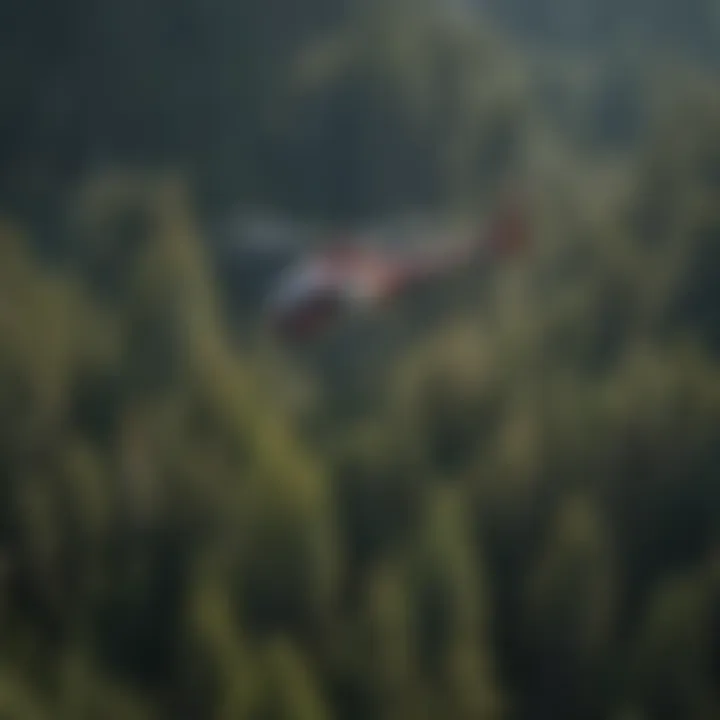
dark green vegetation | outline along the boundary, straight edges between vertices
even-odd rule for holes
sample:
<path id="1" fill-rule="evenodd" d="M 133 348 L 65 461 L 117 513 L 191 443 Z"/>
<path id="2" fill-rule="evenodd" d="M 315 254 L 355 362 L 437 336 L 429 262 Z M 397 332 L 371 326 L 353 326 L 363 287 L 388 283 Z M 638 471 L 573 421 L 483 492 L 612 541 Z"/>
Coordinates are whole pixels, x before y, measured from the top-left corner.
<path id="1" fill-rule="evenodd" d="M 30 2 L 3 3 L 0 236 L 0 718 L 18 719 L 252 718 L 261 720 L 539 718 L 711 720 L 720 716 L 720 102 L 712 58 L 693 58 L 687 37 L 708 48 L 713 3 L 690 2 L 685 24 L 662 21 L 664 3 L 581 3 L 600 12 L 617 31 L 625 14 L 661 13 L 638 55 L 609 30 L 591 42 L 551 44 L 541 28 L 521 41 L 436 2 L 323 0 Z M 206 220 L 253 201 L 323 222 L 400 212 L 426 202 L 442 212 L 468 209 L 509 172 L 533 187 L 537 221 L 536 250 L 519 265 L 479 281 L 473 273 L 372 323 L 349 327 L 299 358 L 282 355 L 252 331 L 227 312 Z M 538 5 L 556 22 L 573 2 L 505 4 L 514 20 Z"/>

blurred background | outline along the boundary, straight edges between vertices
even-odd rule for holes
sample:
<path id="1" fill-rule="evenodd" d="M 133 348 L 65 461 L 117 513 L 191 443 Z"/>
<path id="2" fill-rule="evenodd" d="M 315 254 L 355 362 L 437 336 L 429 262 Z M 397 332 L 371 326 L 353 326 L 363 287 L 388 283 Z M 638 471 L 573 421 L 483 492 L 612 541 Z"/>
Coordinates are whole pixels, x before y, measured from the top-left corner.
<path id="1" fill-rule="evenodd" d="M 3 0 L 0 13 L 0 719 L 496 720 L 709 720 L 720 717 L 720 8 L 715 0 Z M 485 213 L 498 190 L 517 185 L 532 195 L 534 246 L 517 263 L 481 273 L 470 269 L 371 318 L 354 319 L 307 348 L 279 348 L 263 327 L 262 299 L 281 266 L 327 233 L 371 231 L 400 242 L 435 224 Z"/>

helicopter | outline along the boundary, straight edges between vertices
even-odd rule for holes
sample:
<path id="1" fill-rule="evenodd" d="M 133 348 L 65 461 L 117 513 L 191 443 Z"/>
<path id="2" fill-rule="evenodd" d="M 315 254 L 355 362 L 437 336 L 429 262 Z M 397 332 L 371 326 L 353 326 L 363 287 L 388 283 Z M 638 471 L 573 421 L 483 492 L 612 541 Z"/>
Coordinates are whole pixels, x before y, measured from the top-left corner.
<path id="1" fill-rule="evenodd" d="M 378 312 L 414 289 L 448 277 L 475 264 L 486 266 L 517 256 L 529 246 L 530 227 L 527 204 L 516 198 L 501 203 L 491 214 L 487 222 L 478 227 L 433 238 L 430 247 L 419 249 L 391 248 L 374 245 L 361 235 L 337 240 L 300 256 L 283 271 L 272 285 L 265 301 L 265 319 L 273 334 L 285 343 L 306 344 L 324 335 L 330 328 L 357 313 Z"/>

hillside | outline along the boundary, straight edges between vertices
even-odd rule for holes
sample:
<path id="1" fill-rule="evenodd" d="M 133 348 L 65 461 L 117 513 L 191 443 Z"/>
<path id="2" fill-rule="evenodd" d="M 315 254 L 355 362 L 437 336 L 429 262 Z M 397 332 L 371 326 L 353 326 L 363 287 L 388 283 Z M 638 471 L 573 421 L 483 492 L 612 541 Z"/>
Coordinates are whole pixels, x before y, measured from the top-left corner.
<path id="1" fill-rule="evenodd" d="M 570 2 L 455 4 L 378 0 L 103 2 L 6 2 L 0 24 L 4 108 L 0 137 L 0 717 L 12 720 L 154 720 L 487 719 L 712 720 L 720 715 L 720 97 L 714 64 L 690 51 L 710 47 L 712 3 L 689 2 L 682 24 L 673 4 L 652 4 L 654 41 L 615 54 L 616 29 L 650 13 L 650 3 L 581 3 L 587 15 L 570 14 Z M 284 252 L 298 253 L 327 229 L 390 226 L 417 213 L 433 219 L 481 215 L 508 181 L 532 190 L 536 243 L 518 264 L 479 275 L 472 269 L 294 354 L 269 339 L 255 309 Z M 275 237 L 249 246 L 245 212 L 280 221 Z M 562 30 L 573 17 L 586 23 L 586 34 Z M 607 19 L 590 33 L 593 12 Z"/>

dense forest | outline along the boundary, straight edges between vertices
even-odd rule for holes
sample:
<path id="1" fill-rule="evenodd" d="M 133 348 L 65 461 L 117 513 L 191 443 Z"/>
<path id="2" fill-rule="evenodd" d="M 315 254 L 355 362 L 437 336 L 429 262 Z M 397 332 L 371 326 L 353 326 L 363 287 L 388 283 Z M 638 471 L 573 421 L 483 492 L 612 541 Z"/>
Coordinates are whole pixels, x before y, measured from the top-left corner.
<path id="1" fill-rule="evenodd" d="M 714 1 L 490 0 L 122 0 L 6 0 L 0 14 L 0 719 L 147 720 L 491 719 L 711 720 L 720 716 L 720 12 Z M 518 264 L 478 276 L 472 270 L 377 317 L 339 328 L 311 347 L 288 351 L 272 341 L 243 292 L 257 272 L 228 264 L 223 226 L 249 208 L 323 227 L 350 226 L 420 211 L 444 217 L 486 211 L 497 191 L 514 183 L 531 190 L 535 243 Z"/>

